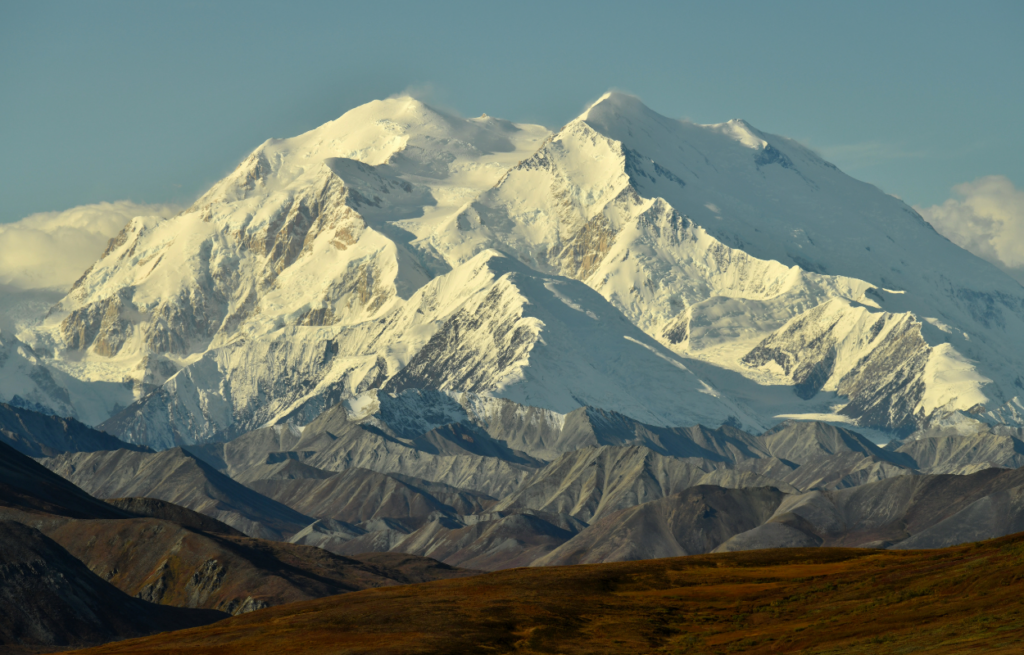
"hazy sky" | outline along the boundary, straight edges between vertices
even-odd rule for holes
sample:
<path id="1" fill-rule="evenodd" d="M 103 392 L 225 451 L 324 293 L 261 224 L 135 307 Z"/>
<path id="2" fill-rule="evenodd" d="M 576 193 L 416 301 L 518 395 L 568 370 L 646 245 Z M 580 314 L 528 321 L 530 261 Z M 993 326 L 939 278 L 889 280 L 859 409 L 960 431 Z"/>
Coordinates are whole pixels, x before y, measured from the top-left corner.
<path id="1" fill-rule="evenodd" d="M 62 2 L 1 0 L 0 13 L 0 222 L 96 202 L 189 203 L 266 138 L 291 136 L 321 124 L 362 103 L 413 88 L 423 99 L 466 116 L 489 114 L 558 128 L 610 87 L 630 91 L 662 114 L 709 123 L 742 117 L 764 131 L 793 137 L 816 149 L 842 169 L 916 205 L 938 205 L 953 196 L 952 187 L 997 174 L 1024 190 L 1024 2 L 595 2 L 154 2 Z"/>

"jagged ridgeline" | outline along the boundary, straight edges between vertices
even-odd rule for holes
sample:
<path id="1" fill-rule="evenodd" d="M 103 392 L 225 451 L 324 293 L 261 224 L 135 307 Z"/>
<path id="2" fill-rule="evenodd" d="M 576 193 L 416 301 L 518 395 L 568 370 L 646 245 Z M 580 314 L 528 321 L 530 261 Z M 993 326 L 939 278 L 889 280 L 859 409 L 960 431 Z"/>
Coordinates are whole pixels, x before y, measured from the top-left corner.
<path id="1" fill-rule="evenodd" d="M 0 400 L 78 418 L 129 442 L 160 448 L 225 440 L 286 419 L 303 426 L 337 403 L 411 389 L 434 389 L 479 399 L 497 397 L 562 415 L 584 406 L 603 408 L 654 426 L 724 425 L 759 433 L 788 416 L 814 417 L 902 433 L 967 412 L 988 422 L 1017 424 L 1024 367 L 1024 287 L 939 235 L 904 203 L 846 175 L 790 139 L 762 133 L 741 120 L 703 126 L 660 116 L 630 96 L 611 93 L 556 132 L 488 117 L 462 120 L 407 97 L 371 102 L 297 138 L 266 141 L 191 207 L 174 218 L 135 217 L 41 325 L 16 335 L 0 334 Z"/>

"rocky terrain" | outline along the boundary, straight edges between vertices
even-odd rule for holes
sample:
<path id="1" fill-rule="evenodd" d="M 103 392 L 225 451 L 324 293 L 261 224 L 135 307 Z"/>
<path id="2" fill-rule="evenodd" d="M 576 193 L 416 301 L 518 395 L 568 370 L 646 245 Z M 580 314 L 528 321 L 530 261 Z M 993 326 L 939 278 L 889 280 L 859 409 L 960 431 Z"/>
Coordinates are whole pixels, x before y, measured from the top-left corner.
<path id="1" fill-rule="evenodd" d="M 905 454 L 916 468 L 932 473 L 968 473 L 992 467 L 1017 468 L 1024 465 L 1024 434 L 1020 429 L 1007 426 L 992 426 L 976 422 L 965 422 L 956 427 L 938 427 L 914 434 L 911 438 L 893 444 L 892 452 Z"/>
<path id="2" fill-rule="evenodd" d="M 169 502 L 217 519 L 246 535 L 316 547 L 346 558 L 373 552 L 429 557 L 457 567 L 488 570 L 525 566 L 605 562 L 764 548 L 831 545 L 882 548 L 940 547 L 1009 534 L 1024 524 L 1016 462 L 1021 443 L 1018 430 L 960 421 L 957 428 L 935 428 L 881 448 L 859 434 L 827 423 L 787 421 L 758 436 L 731 426 L 664 427 L 645 424 L 617 413 L 585 407 L 562 416 L 504 401 L 498 410 L 471 397 L 410 390 L 394 395 L 376 391 L 361 397 L 361 404 L 338 403 L 301 429 L 291 424 L 262 428 L 225 443 L 176 448 L 156 453 L 124 450 L 63 454 L 38 461 L 100 498 L 142 496 Z M 152 500 L 134 512 L 199 527 L 194 517 L 168 515 Z M 533 433 L 523 427 L 524 419 L 545 426 Z"/>

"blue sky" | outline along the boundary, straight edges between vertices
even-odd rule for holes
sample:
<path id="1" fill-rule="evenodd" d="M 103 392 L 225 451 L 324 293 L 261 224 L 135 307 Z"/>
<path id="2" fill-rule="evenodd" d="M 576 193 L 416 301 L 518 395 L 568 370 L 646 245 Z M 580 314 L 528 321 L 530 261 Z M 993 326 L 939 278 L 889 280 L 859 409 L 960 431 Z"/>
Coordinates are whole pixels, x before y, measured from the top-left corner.
<path id="1" fill-rule="evenodd" d="M 70 2 L 3 0 L 0 9 L 0 224 L 31 214 L 102 201 L 190 202 L 266 138 L 292 136 L 334 118 L 353 106 L 411 88 L 428 101 L 466 116 L 489 114 L 558 128 L 610 87 L 630 91 L 660 113 L 707 123 L 742 117 L 763 131 L 789 136 L 811 146 L 848 173 L 918 205 L 935 205 L 950 197 L 952 186 L 993 174 L 1024 190 L 1024 37 L 1024 2 L 466 2 Z"/>

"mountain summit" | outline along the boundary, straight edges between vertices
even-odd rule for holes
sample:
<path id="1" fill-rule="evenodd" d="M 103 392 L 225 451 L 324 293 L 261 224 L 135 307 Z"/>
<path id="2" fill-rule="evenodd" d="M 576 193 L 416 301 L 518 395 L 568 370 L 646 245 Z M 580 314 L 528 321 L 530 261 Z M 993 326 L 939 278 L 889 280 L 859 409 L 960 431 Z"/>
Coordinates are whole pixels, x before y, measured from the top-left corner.
<path id="1" fill-rule="evenodd" d="M 39 327 L 0 340 L 1 366 L 17 373 L 20 401 L 92 419 L 124 440 L 160 447 L 231 438 L 251 429 L 289 419 L 304 424 L 333 404 L 377 388 L 390 393 L 413 387 L 500 397 L 565 414 L 580 406 L 598 406 L 656 425 L 731 423 L 759 431 L 792 416 L 810 416 L 886 430 L 907 430 L 964 410 L 990 421 L 1016 421 L 1024 362 L 1024 288 L 1001 272 L 942 238 L 904 203 L 848 176 L 795 141 L 760 132 L 742 120 L 704 126 L 661 116 L 630 95 L 609 92 L 557 132 L 488 117 L 463 120 L 407 97 L 371 102 L 299 137 L 265 142 L 186 211 L 172 218 L 135 218 Z"/>

